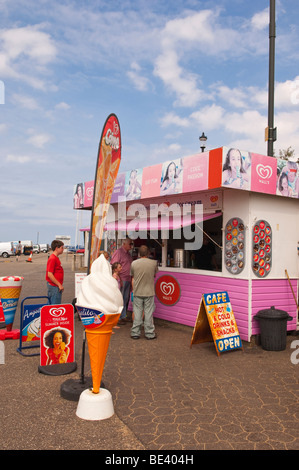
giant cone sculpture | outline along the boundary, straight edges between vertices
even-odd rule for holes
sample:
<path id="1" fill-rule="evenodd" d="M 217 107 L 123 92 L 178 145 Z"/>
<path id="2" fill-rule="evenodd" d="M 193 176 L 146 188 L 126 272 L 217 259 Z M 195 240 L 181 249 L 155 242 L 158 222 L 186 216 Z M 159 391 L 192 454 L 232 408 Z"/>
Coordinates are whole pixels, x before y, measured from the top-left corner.
<path id="1" fill-rule="evenodd" d="M 117 281 L 113 278 L 110 264 L 102 254 L 99 258 L 94 261 L 91 268 L 91 272 L 82 282 L 81 290 L 78 295 L 76 307 L 85 328 L 91 367 L 92 379 L 92 390 L 85 390 L 80 396 L 76 414 L 83 419 L 98 420 L 108 418 L 114 414 L 112 399 L 110 392 L 100 388 L 101 381 L 113 326 L 116 325 L 123 307 L 123 303 L 122 296 L 118 288 Z"/>

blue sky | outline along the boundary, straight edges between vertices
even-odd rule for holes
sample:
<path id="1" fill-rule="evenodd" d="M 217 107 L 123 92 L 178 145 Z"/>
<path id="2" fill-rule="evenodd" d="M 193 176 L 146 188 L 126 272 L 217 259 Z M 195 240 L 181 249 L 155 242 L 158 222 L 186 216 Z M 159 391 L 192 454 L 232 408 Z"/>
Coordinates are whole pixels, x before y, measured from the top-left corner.
<path id="1" fill-rule="evenodd" d="M 262 154 L 268 153 L 263 131 L 267 125 L 269 35 L 269 0 L 125 0 L 119 1 L 85 0 L 0 0 L 0 79 L 4 87 L 4 96 L 0 105 L 1 224 L 0 241 L 28 239 L 50 242 L 57 234 L 70 235 L 75 243 L 76 213 L 72 208 L 73 186 L 77 183 L 93 180 L 98 146 L 103 125 L 110 112 L 119 117 L 122 137 L 122 160 L 120 171 L 138 168 L 200 152 L 199 137 L 203 131 L 208 136 L 207 149 L 231 145 Z M 275 151 L 291 146 L 299 157 L 299 0 L 276 0 L 275 119 L 278 135 Z M 80 222 L 89 225 L 90 214 L 85 212 Z"/>

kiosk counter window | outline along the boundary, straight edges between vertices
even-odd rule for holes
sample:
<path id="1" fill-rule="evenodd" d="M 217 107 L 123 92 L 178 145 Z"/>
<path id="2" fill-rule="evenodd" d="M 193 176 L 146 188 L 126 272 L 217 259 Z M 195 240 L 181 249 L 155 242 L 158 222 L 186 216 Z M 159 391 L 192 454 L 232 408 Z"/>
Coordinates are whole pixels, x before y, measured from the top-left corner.
<path id="1" fill-rule="evenodd" d="M 192 215 L 184 220 L 178 217 L 168 218 L 157 218 L 156 220 L 142 219 L 138 220 L 134 219 L 107 224 L 105 230 L 108 230 L 108 238 L 117 238 L 119 246 L 122 239 L 128 236 L 134 241 L 134 247 L 132 251 L 132 256 L 134 260 L 138 255 L 138 248 L 144 244 L 148 246 L 150 251 L 150 257 L 157 260 L 160 267 L 175 268 L 183 268 L 199 270 L 218 271 L 222 272 L 222 212 L 208 213 L 200 217 Z"/>

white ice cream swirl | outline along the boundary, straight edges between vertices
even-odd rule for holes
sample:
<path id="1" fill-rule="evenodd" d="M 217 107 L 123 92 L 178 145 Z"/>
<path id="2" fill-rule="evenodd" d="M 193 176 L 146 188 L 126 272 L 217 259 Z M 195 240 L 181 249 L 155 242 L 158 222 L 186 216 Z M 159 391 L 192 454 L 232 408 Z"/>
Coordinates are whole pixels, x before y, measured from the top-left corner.
<path id="1" fill-rule="evenodd" d="M 82 282 L 80 291 L 78 295 L 76 305 L 87 308 L 99 310 L 105 314 L 120 314 L 123 308 L 123 298 L 118 286 L 117 280 L 112 276 L 112 271 L 110 263 L 106 259 L 102 253 L 92 264 L 90 273 Z"/>

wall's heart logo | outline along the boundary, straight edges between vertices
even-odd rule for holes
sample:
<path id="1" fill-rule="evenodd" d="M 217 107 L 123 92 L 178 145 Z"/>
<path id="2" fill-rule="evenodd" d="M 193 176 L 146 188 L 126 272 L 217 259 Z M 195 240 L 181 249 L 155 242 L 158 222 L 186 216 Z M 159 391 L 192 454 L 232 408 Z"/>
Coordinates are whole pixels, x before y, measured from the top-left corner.
<path id="1" fill-rule="evenodd" d="M 176 304 L 180 300 L 181 291 L 180 286 L 178 282 L 172 275 L 165 274 L 158 278 L 155 285 L 155 292 L 158 299 L 162 304 L 171 306 Z"/>
<path id="2" fill-rule="evenodd" d="M 57 307 L 55 308 L 51 308 L 49 311 L 50 315 L 54 317 L 59 317 L 65 314 L 66 311 L 65 308 L 61 307 L 57 308 Z"/>
<path id="3" fill-rule="evenodd" d="M 263 179 L 267 179 L 271 177 L 272 175 L 272 170 L 271 166 L 266 166 L 262 164 L 258 164 L 256 168 L 257 174 Z"/>
<path id="4" fill-rule="evenodd" d="M 216 194 L 215 196 L 211 196 L 210 198 L 211 202 L 216 202 L 218 200 L 218 196 Z"/>
<path id="5" fill-rule="evenodd" d="M 175 287 L 173 283 L 169 282 L 170 283 L 162 282 L 160 285 L 161 290 L 164 294 L 169 296 L 173 294 Z"/>
<path id="6" fill-rule="evenodd" d="M 90 187 L 86 189 L 86 193 L 87 197 L 91 198 L 93 195 L 94 188 L 92 187 Z"/>

